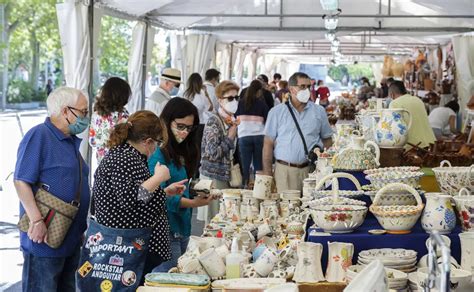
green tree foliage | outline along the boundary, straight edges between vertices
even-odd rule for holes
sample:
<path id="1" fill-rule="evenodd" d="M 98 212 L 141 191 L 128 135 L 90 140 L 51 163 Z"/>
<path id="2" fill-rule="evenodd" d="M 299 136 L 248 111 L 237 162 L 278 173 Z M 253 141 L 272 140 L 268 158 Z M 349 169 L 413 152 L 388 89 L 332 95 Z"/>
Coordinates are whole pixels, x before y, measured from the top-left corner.
<path id="1" fill-rule="evenodd" d="M 370 79 L 372 79 L 374 75 L 371 66 L 368 64 L 354 64 L 342 65 L 335 66 L 330 66 L 328 69 L 328 74 L 333 80 L 342 82 L 346 75 L 346 81 L 350 80 L 349 79 L 354 81 L 359 79 L 364 76 Z"/>
<path id="2" fill-rule="evenodd" d="M 103 15 L 102 20 L 101 32 L 99 38 L 99 49 L 98 56 L 100 59 L 99 64 L 99 68 L 102 77 L 118 76 L 127 80 L 128 72 L 128 61 L 131 48 L 132 38 L 132 30 L 136 22 L 111 17 Z"/>

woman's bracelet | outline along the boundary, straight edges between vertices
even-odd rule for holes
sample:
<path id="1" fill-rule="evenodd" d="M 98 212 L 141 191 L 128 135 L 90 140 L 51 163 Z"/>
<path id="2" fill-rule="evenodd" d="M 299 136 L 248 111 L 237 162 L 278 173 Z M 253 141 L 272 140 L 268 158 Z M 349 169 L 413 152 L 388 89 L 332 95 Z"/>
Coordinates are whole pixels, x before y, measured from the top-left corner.
<path id="1" fill-rule="evenodd" d="M 41 223 L 43 222 L 44 224 L 43 218 L 42 218 L 40 219 L 39 219 L 30 223 L 31 225 L 32 223 L 34 227 L 35 227 Z"/>

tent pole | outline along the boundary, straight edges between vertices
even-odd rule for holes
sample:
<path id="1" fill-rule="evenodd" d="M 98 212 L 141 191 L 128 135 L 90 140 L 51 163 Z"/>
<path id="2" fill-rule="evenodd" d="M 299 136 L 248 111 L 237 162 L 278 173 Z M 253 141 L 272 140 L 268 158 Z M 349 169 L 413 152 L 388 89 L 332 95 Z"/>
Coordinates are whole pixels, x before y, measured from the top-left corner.
<path id="1" fill-rule="evenodd" d="M 146 91 L 147 75 L 147 57 L 148 49 L 147 51 L 148 42 L 148 38 L 149 22 L 145 20 L 145 31 L 144 44 L 142 56 L 142 84 L 141 89 L 142 93 L 141 100 L 141 109 L 144 109 L 146 97 L 145 95 Z"/>
<path id="2" fill-rule="evenodd" d="M 234 44 L 233 41 L 230 45 L 230 58 L 228 71 L 229 73 L 229 80 L 232 80 L 232 75 L 233 61 L 232 63 L 233 57 L 233 50 Z"/>
<path id="3" fill-rule="evenodd" d="M 89 76 L 88 92 L 89 98 L 89 113 L 92 113 L 94 97 L 93 89 L 94 81 L 93 83 L 94 75 L 94 49 L 93 51 L 94 45 L 94 6 L 95 0 L 90 0 L 88 7 L 88 16 L 89 38 L 89 50 L 90 58 L 89 63 L 90 61 Z M 83 142 L 87 144 L 87 165 L 92 169 L 92 150 L 87 140 L 85 142 Z M 89 182 L 92 182 L 93 174 L 91 170 L 89 173 Z M 88 138 L 88 134 L 86 137 Z"/>

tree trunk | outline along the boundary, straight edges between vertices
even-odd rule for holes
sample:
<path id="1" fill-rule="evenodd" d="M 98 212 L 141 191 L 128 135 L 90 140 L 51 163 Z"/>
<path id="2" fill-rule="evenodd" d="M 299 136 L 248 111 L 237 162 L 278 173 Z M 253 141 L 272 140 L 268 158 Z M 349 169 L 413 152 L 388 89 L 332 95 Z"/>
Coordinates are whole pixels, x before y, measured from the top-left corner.
<path id="1" fill-rule="evenodd" d="M 40 71 L 40 44 L 38 40 L 37 41 L 36 33 L 35 31 L 31 31 L 30 36 L 30 43 L 32 51 L 31 77 L 29 81 L 34 92 L 35 92 L 35 96 L 37 94 L 39 90 L 38 86 L 38 82 Z"/>
<path id="2" fill-rule="evenodd" d="M 11 4 L 7 3 L 8 4 L 0 4 L 0 8 L 1 12 L 0 24 L 2 28 L 0 39 L 0 49 L 3 67 L 0 67 L 1 72 L 0 83 L 0 89 L 2 93 L 1 108 L 3 110 L 6 108 L 7 100 L 9 77 L 8 79 L 9 57 L 9 40 L 11 35 L 18 26 L 20 21 L 16 20 L 10 24 L 9 21 L 11 9 Z"/>

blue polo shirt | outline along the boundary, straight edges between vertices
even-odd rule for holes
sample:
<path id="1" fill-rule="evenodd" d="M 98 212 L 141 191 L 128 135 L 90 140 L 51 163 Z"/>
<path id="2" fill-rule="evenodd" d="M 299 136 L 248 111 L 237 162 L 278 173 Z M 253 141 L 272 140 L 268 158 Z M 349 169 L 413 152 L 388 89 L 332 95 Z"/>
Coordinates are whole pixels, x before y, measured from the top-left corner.
<path id="1" fill-rule="evenodd" d="M 26 182 L 30 184 L 34 193 L 36 193 L 38 183 L 40 182 L 49 186 L 49 192 L 66 202 L 73 202 L 79 183 L 79 162 L 77 158 L 81 141 L 77 136 L 67 136 L 51 123 L 50 118 L 46 118 L 45 122 L 34 127 L 28 131 L 22 140 L 18 148 L 17 159 L 14 175 L 14 179 Z M 39 257 L 67 257 L 73 254 L 81 242 L 81 238 L 87 226 L 86 221 L 90 197 L 90 192 L 88 183 L 89 169 L 83 160 L 80 207 L 75 219 L 68 232 L 62 245 L 55 250 L 44 243 L 38 244 L 31 241 L 28 237 L 26 232 L 20 232 L 20 241 L 22 250 Z M 20 218 L 26 212 L 20 202 Z"/>
<path id="2" fill-rule="evenodd" d="M 166 202 L 168 221 L 169 221 L 171 233 L 187 237 L 191 235 L 191 230 L 192 208 L 181 208 L 180 205 L 181 196 L 175 196 L 167 196 Z M 149 169 L 153 176 L 155 166 L 158 162 L 162 165 L 166 165 L 168 167 L 170 174 L 170 179 L 167 181 L 162 183 L 161 186 L 163 189 L 171 184 L 188 178 L 185 166 L 179 167 L 172 161 L 167 164 L 161 149 L 158 148 L 149 159 L 148 162 Z M 190 199 L 189 186 L 186 182 L 186 189 L 182 195 L 183 197 Z"/>
<path id="3" fill-rule="evenodd" d="M 265 127 L 265 135 L 274 141 L 274 155 L 275 159 L 298 164 L 307 162 L 303 144 L 293 119 L 286 104 L 282 103 L 271 109 L 268 115 Z M 308 102 L 302 112 L 298 112 L 290 102 L 290 106 L 293 111 L 302 131 L 309 151 L 317 145 L 321 148 L 323 147 L 322 139 L 326 139 L 331 137 L 333 133 L 329 123 L 325 109 L 321 106 L 317 105 L 312 102 Z"/>

